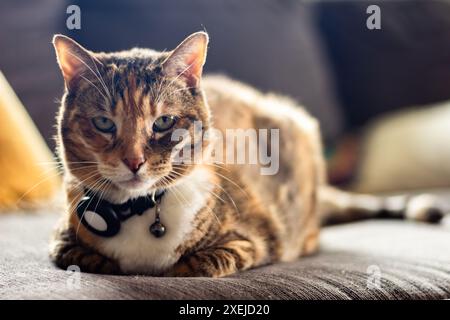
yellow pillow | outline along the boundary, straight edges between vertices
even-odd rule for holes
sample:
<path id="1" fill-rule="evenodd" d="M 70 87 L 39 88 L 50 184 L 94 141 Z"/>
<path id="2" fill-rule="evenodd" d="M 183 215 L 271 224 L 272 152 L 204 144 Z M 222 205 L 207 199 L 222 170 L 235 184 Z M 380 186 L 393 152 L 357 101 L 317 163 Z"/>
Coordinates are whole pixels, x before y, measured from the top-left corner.
<path id="1" fill-rule="evenodd" d="M 60 178 L 52 162 L 54 162 L 52 154 L 25 109 L 0 71 L 0 212 L 8 210 L 26 207 L 33 207 L 53 198 L 60 185 Z"/>

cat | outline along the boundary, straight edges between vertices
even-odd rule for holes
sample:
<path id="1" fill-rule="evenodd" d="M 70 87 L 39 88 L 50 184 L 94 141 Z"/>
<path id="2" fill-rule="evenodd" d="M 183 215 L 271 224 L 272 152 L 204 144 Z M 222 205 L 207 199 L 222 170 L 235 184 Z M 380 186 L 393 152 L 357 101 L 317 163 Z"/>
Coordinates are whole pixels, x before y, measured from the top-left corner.
<path id="1" fill-rule="evenodd" d="M 294 101 L 282 96 L 262 93 L 249 86 L 220 75 L 202 76 L 209 40 L 206 32 L 197 32 L 188 37 L 172 51 L 166 52 L 135 48 L 128 51 L 109 53 L 93 53 L 64 35 L 54 35 L 53 42 L 65 85 L 65 90 L 57 119 L 57 151 L 64 167 L 67 208 L 52 239 L 50 255 L 55 264 L 63 269 L 75 264 L 84 272 L 115 274 L 145 274 L 157 276 L 190 276 L 221 277 L 252 268 L 281 261 L 289 261 L 317 252 L 320 227 L 324 221 L 339 221 L 357 217 L 373 217 L 381 212 L 421 220 L 439 216 L 439 212 L 417 204 L 411 209 L 407 198 L 386 199 L 368 195 L 355 195 L 327 186 L 319 123 Z M 224 133 L 230 129 L 279 129 L 279 143 L 266 138 L 270 151 L 278 150 L 279 170 L 274 174 L 260 174 L 261 164 L 239 163 L 210 163 L 211 147 L 217 147 L 215 139 L 205 139 L 194 131 L 194 122 L 201 122 L 201 134 L 212 128 Z M 174 148 L 195 152 L 195 146 L 201 146 L 202 160 L 190 163 L 174 162 Z M 87 210 L 87 198 L 108 212 L 96 230 L 93 226 L 97 207 Z M 120 220 L 113 218 L 119 206 L 125 206 L 132 215 Z M 177 128 L 189 133 L 186 139 L 175 140 L 171 138 Z M 138 203 L 149 204 L 136 214 L 133 206 Z M 112 224 L 114 230 L 110 232 L 108 223 Z"/>

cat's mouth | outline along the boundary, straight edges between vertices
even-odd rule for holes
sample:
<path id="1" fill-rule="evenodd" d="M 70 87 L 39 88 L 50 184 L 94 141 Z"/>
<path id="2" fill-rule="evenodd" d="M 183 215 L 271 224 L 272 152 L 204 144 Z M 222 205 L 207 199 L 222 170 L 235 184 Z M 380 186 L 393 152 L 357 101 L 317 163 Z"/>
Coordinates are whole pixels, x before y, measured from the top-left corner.
<path id="1" fill-rule="evenodd" d="M 126 180 L 118 181 L 114 183 L 119 187 L 125 189 L 135 189 L 133 190 L 142 189 L 147 189 L 151 187 L 157 180 L 158 179 L 150 178 L 143 178 L 140 176 L 135 175 L 131 178 Z"/>

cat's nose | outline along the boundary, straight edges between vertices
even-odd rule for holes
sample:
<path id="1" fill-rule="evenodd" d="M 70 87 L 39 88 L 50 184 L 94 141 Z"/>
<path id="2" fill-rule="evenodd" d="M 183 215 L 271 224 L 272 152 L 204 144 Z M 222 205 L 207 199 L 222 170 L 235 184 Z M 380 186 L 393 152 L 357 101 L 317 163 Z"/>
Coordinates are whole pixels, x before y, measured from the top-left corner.
<path id="1" fill-rule="evenodd" d="M 127 158 L 123 159 L 123 161 L 130 170 L 134 173 L 136 173 L 145 162 L 145 160 L 143 156 L 138 156 L 140 157 Z"/>

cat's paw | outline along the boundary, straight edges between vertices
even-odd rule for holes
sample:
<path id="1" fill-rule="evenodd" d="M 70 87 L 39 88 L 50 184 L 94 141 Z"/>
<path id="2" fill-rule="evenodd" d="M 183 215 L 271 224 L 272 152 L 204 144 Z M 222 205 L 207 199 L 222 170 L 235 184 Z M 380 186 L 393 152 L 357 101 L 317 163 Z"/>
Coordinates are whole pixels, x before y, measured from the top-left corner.
<path id="1" fill-rule="evenodd" d="M 214 278 L 221 277 L 226 275 L 220 269 L 205 265 L 198 265 L 194 262 L 195 258 L 187 260 L 179 262 L 166 272 L 164 274 L 165 277 L 205 277 Z M 230 274 L 236 272 L 236 269 L 234 272 L 230 272 Z"/>
<path id="2" fill-rule="evenodd" d="M 70 266 L 78 266 L 82 272 L 106 274 L 122 274 L 119 265 L 114 261 L 100 254 L 91 248 L 84 246 L 71 237 L 70 230 L 59 233 L 53 241 L 51 245 L 50 253 L 50 257 L 55 264 L 59 268 L 67 270 Z"/>
<path id="3" fill-rule="evenodd" d="M 198 267 L 194 270 L 188 263 L 178 263 L 172 268 L 168 271 L 164 273 L 164 277 L 203 277 L 216 278 L 221 277 L 227 275 L 222 273 L 221 271 L 215 268 L 202 267 Z M 233 271 L 229 274 L 234 273 Z"/>
<path id="4" fill-rule="evenodd" d="M 239 271 L 248 269 L 257 265 L 254 259 L 255 255 L 255 250 L 253 244 L 246 240 L 232 240 L 210 248 L 201 250 L 180 259 L 165 275 L 175 277 L 212 277 L 214 278 L 227 276 L 235 273 Z"/>

